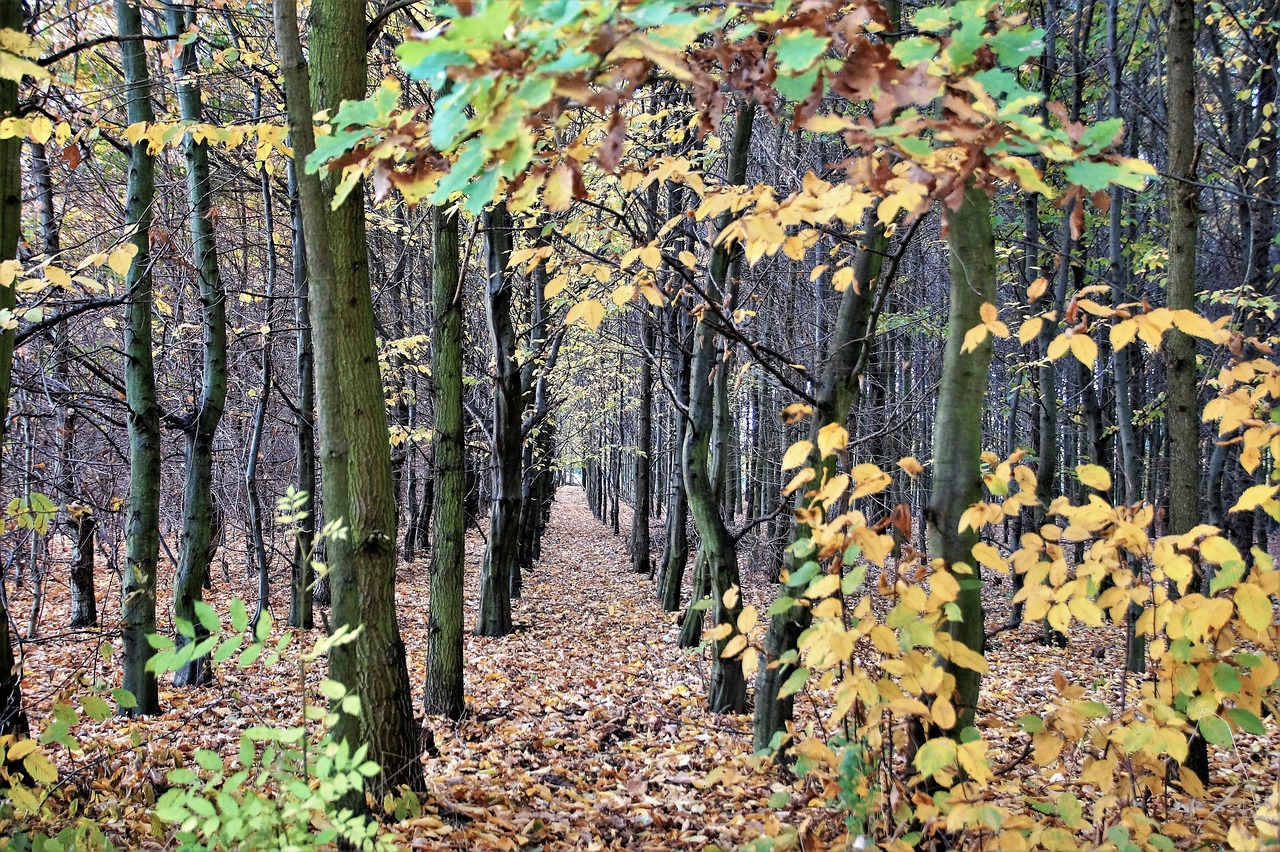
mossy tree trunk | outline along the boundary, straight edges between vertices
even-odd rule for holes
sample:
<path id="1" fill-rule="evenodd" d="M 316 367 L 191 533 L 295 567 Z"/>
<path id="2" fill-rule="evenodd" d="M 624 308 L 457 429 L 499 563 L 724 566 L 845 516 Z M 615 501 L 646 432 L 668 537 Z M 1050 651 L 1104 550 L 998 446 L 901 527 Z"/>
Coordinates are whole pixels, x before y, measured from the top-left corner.
<path id="1" fill-rule="evenodd" d="M 0 262 L 16 259 L 21 229 L 21 138 L 12 137 L 0 140 Z M 29 732 L 28 721 L 22 704 L 21 685 L 9 633 L 9 618 L 3 596 L 0 596 L 0 735 L 26 736 Z M 0 329 L 0 450 L 2 450 L 11 389 L 15 328 Z M 18 84 L 15 80 L 0 77 L 0 118 L 16 117 Z M 0 0 L 0 27 L 23 31 L 23 10 L 21 0 Z M 12 287 L 0 287 L 0 309 L 12 311 L 16 304 L 16 290 Z"/>
<path id="2" fill-rule="evenodd" d="M 954 640 L 981 655 L 986 640 L 980 571 L 971 553 L 979 538 L 976 529 L 958 530 L 962 512 L 982 498 L 980 463 L 984 403 L 994 346 L 990 335 L 970 353 L 960 352 L 967 331 L 981 324 L 981 305 L 995 300 L 996 260 L 990 199 L 983 190 L 970 187 L 958 211 L 945 211 L 948 234 L 950 285 L 948 329 L 934 428 L 934 457 L 932 489 L 926 513 L 928 552 L 931 559 L 941 559 L 948 570 L 959 562 L 969 566 L 969 573 L 955 574 L 960 588 L 956 602 L 962 619 L 949 621 L 945 627 Z M 946 733 L 954 737 L 973 724 L 981 674 L 948 661 L 944 669 L 955 678 L 956 725 Z"/>
<path id="3" fill-rule="evenodd" d="M 427 714 L 459 719 L 464 711 L 463 636 L 464 535 L 466 520 L 463 506 L 465 483 L 462 350 L 463 346 L 462 287 L 459 248 L 459 219 L 456 211 L 432 210 L 432 301 L 433 315 L 431 360 L 433 377 L 435 488 L 430 566 L 430 593 L 424 706 Z"/>
<path id="4" fill-rule="evenodd" d="M 716 426 L 717 390 L 712 371 L 727 369 L 720 361 L 720 347 L 714 321 L 704 316 L 695 329 L 689 391 L 689 423 L 684 446 L 684 480 L 690 508 L 700 536 L 700 557 L 705 563 L 711 596 L 713 624 L 735 624 L 742 607 L 738 594 L 726 600 L 726 592 L 740 584 L 735 542 L 724 520 L 714 478 L 712 443 Z M 721 655 L 731 638 L 727 636 L 713 643 L 708 703 L 712 712 L 742 713 L 746 706 L 746 686 L 740 658 L 726 659 Z M 732 185 L 742 185 L 746 178 L 747 162 L 756 108 L 755 103 L 747 102 L 739 113 L 727 164 L 727 182 Z M 730 249 L 721 245 L 713 252 L 706 284 L 706 298 L 714 304 L 722 301 L 730 272 Z M 729 224 L 728 214 L 716 223 L 718 232 Z M 722 411 L 721 423 L 727 428 L 727 412 Z"/>
<path id="5" fill-rule="evenodd" d="M 503 204 L 498 204 L 485 215 L 488 268 L 486 311 L 496 362 L 493 392 L 493 427 L 492 502 L 488 540 L 482 568 L 479 617 L 475 631 L 477 635 L 498 637 L 509 634 L 512 630 L 511 607 L 512 582 L 515 578 L 520 510 L 522 450 L 522 399 L 519 367 L 515 355 L 515 333 L 511 322 L 512 289 L 508 268 L 511 245 L 510 219 Z"/>
<path id="6" fill-rule="evenodd" d="M 174 616 L 193 624 L 198 639 L 207 633 L 196 618 L 194 604 L 202 599 L 202 587 L 206 584 L 214 549 L 213 442 L 225 405 L 228 385 L 225 293 L 220 276 L 213 224 L 212 186 L 207 142 L 185 135 L 183 141 L 190 213 L 189 220 L 202 320 L 203 342 L 202 384 L 200 394 L 186 420 L 186 464 L 183 505 L 183 521 L 177 572 L 174 582 Z M 174 63 L 178 78 L 178 98 L 181 119 L 197 123 L 202 120 L 202 101 L 194 42 L 180 48 Z M 212 680 L 212 671 L 207 657 L 192 660 L 174 673 L 174 685 L 202 685 Z M 195 23 L 195 9 L 187 11 L 170 2 L 165 4 L 165 19 L 171 32 L 182 33 Z"/>
<path id="7" fill-rule="evenodd" d="M 334 628 L 362 628 L 357 640 L 330 650 L 330 676 L 361 697 L 360 718 L 341 714 L 333 735 L 355 747 L 367 743 L 369 758 L 379 763 L 382 772 L 369 782 L 376 799 L 403 786 L 417 792 L 425 789 L 404 646 L 397 623 L 395 603 L 396 521 L 385 403 L 378 360 L 369 279 L 362 190 L 358 186 L 337 210 L 330 210 L 331 186 L 323 186 L 317 176 L 300 171 L 298 176 L 311 288 L 310 319 L 315 341 L 316 400 L 326 518 L 343 524 L 347 535 L 327 540 Z M 310 51 L 312 79 L 298 38 L 296 0 L 276 0 L 275 27 L 286 91 L 289 128 L 296 159 L 300 162 L 314 149 L 313 106 L 335 110 L 342 100 L 364 97 L 367 80 L 364 5 L 322 0 L 313 4 Z"/>
<path id="8" fill-rule="evenodd" d="M 130 453 L 129 495 L 126 525 L 126 560 L 122 591 L 123 688 L 133 695 L 133 706 L 119 708 L 124 715 L 146 715 L 160 712 L 156 676 L 145 669 L 152 652 L 146 637 L 156 631 L 156 577 L 160 539 L 159 520 L 161 446 L 160 441 L 160 411 L 157 396 L 152 349 L 152 289 L 150 245 L 150 230 L 155 189 L 153 157 L 148 153 L 148 141 L 141 140 L 130 147 L 125 210 L 125 223 L 137 252 L 126 277 L 125 381 Z M 115 0 L 115 12 L 121 43 L 122 62 L 127 89 L 127 114 L 129 123 L 154 122 L 149 74 L 143 41 L 140 7 L 129 0 Z"/>

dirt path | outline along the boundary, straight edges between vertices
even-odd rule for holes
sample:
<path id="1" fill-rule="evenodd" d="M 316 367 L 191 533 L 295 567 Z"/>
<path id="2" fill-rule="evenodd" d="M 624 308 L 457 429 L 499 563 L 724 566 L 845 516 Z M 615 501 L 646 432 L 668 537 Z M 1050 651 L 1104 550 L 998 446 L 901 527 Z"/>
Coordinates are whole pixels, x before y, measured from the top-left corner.
<path id="1" fill-rule="evenodd" d="M 404 827 L 423 846 L 442 842 L 456 848 L 544 846 L 554 848 L 702 849 L 711 843 L 729 850 L 760 833 L 779 812 L 766 804 L 776 777 L 750 768 L 750 717 L 715 717 L 703 711 L 707 660 L 676 648 L 678 621 L 656 604 L 652 580 L 631 573 L 624 542 L 591 516 L 580 489 L 561 489 L 544 542 L 542 565 L 525 580 L 525 591 L 514 612 L 518 632 L 501 639 L 468 637 L 466 644 L 468 717 L 456 726 L 438 719 L 433 724 L 441 756 L 427 761 L 429 786 L 441 812 Z M 478 550 L 469 547 L 467 626 L 474 624 Z M 422 671 L 420 629 L 408 629 L 411 671 Z"/>

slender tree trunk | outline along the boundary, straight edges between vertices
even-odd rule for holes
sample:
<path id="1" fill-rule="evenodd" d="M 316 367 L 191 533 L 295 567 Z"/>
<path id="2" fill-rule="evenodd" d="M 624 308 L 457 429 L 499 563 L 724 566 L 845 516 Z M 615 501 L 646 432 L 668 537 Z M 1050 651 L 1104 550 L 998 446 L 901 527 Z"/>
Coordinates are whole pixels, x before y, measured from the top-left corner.
<path id="1" fill-rule="evenodd" d="M 639 383 L 637 452 L 635 464 L 635 495 L 632 525 L 632 570 L 649 576 L 653 569 L 650 553 L 651 459 L 653 451 L 652 440 L 653 376 L 648 354 L 653 350 L 653 337 L 652 320 L 646 306 L 640 318 L 643 353 L 641 357 Z"/>
<path id="2" fill-rule="evenodd" d="M 971 552 L 979 537 L 975 529 L 958 530 L 960 514 L 982 498 L 980 463 L 983 410 L 994 343 L 990 337 L 968 354 L 960 352 L 966 331 L 981 324 L 980 307 L 995 300 L 996 262 L 990 199 L 981 189 L 969 188 L 960 209 L 946 212 L 950 258 L 950 302 L 948 330 L 934 429 L 934 460 L 931 496 L 926 514 L 929 557 L 942 560 L 948 571 L 959 562 L 970 566 L 970 573 L 956 575 L 960 589 L 956 602 L 963 620 L 947 622 L 947 630 L 953 639 L 979 654 L 984 651 L 985 631 L 981 576 Z M 945 671 L 955 677 L 955 724 L 947 733 L 954 737 L 973 724 L 981 673 L 947 661 Z"/>
<path id="3" fill-rule="evenodd" d="M 688 500 L 682 473 L 681 456 L 687 432 L 687 419 L 678 409 L 674 414 L 672 462 L 676 469 L 670 478 L 671 502 L 667 515 L 665 544 L 663 556 L 662 581 L 660 587 L 662 608 L 667 612 L 680 611 L 683 581 L 689 556 L 688 527 Z M 671 310 L 670 334 L 673 338 L 674 356 L 677 362 L 674 391 L 681 396 L 679 403 L 687 406 L 691 367 L 692 321 L 673 303 Z"/>
<path id="4" fill-rule="evenodd" d="M 21 140 L 18 136 L 0 140 L 0 261 L 16 260 L 18 243 L 21 233 Z M 29 734 L 28 720 L 22 704 L 21 681 L 9 635 L 9 618 L 3 594 L 0 588 L 0 736 L 9 735 L 25 736 Z M 9 399 L 11 389 L 15 328 L 0 329 L 0 451 L 3 447 L 4 432 L 8 421 Z M 0 27 L 23 31 L 23 9 L 21 0 L 0 0 Z M 17 81 L 0 77 L 0 118 L 17 117 Z M 12 311 L 16 304 L 16 290 L 12 287 L 0 287 L 0 309 Z"/>
<path id="5" fill-rule="evenodd" d="M 842 295 L 820 383 L 810 436 L 815 445 L 818 432 L 829 423 L 843 423 L 860 392 L 858 379 L 862 372 L 872 329 L 875 292 L 886 284 L 878 281 L 888 243 L 884 230 L 868 217 L 868 244 L 860 249 L 855 260 L 855 276 L 860 286 L 847 288 Z M 786 748 L 781 738 L 793 716 L 794 696 L 778 697 L 781 687 L 797 666 L 780 662 L 785 653 L 796 649 L 799 638 L 811 621 L 808 607 L 793 607 L 771 616 L 757 675 L 753 730 L 756 750 Z M 808 527 L 798 522 L 792 525 L 791 540 L 795 542 L 809 537 Z M 796 554 L 791 564 L 800 565 L 811 558 L 811 552 Z M 815 455 L 809 462 L 816 466 L 824 461 Z M 828 463 L 828 475 L 834 472 L 834 463 Z M 797 495 L 797 504 L 801 506 L 806 498 Z"/>
<path id="6" fill-rule="evenodd" d="M 125 280 L 127 295 L 125 348 L 130 464 L 128 512 L 126 531 L 126 561 L 122 592 L 123 688 L 133 695 L 133 707 L 120 706 L 123 715 L 146 715 L 160 712 L 156 676 L 145 669 L 152 652 L 146 637 L 156 631 L 156 577 L 160 539 L 159 518 L 161 448 L 160 443 L 160 418 L 152 351 L 152 291 L 150 245 L 150 229 L 155 191 L 153 158 L 148 152 L 148 141 L 142 140 L 130 146 L 125 222 L 137 251 Z M 127 111 L 129 123 L 154 122 L 149 74 L 143 41 L 129 40 L 121 42 L 122 63 L 128 92 Z M 115 11 L 119 36 L 140 38 L 142 31 L 140 8 L 129 0 L 115 0 Z"/>
<path id="7" fill-rule="evenodd" d="M 385 403 L 379 368 L 367 264 L 363 195 L 359 187 L 335 210 L 330 210 L 330 193 L 315 175 L 298 173 L 311 287 L 310 318 L 316 341 L 316 388 L 326 514 L 330 521 L 341 520 L 348 534 L 326 540 L 335 628 L 362 629 L 356 641 L 330 649 L 330 676 L 361 697 L 360 718 L 341 713 L 333 735 L 353 748 L 367 743 L 369 758 L 380 764 L 381 774 L 369 782 L 377 800 L 404 785 L 417 792 L 425 789 L 404 648 L 396 619 L 395 596 L 396 533 Z M 367 81 L 364 6 L 321 0 L 312 5 L 312 37 L 309 54 L 315 74 L 315 104 L 334 110 L 342 100 L 363 97 Z M 313 111 L 308 69 L 299 42 L 295 0 L 277 0 L 274 5 L 277 41 L 286 90 L 289 130 L 298 163 L 314 150 Z"/>
<path id="8" fill-rule="evenodd" d="M 485 215 L 488 252 L 488 286 L 486 304 L 490 333 L 496 356 L 496 370 L 493 393 L 494 399 L 492 501 L 489 533 L 481 579 L 480 611 L 475 633 L 484 636 L 503 636 L 511 633 L 511 584 L 517 556 L 517 536 L 520 513 L 522 405 L 518 364 L 515 357 L 515 335 L 511 318 L 512 287 L 507 272 L 510 250 L 510 221 L 503 205 L 499 204 Z"/>
<path id="9" fill-rule="evenodd" d="M 255 633 L 263 613 L 268 611 L 270 601 L 269 562 L 264 530 L 264 521 L 258 487 L 258 465 L 264 433 L 273 372 L 270 331 L 274 320 L 275 288 L 278 270 L 277 265 L 270 177 L 264 165 L 259 170 L 260 191 L 264 209 L 264 223 L 267 260 L 263 326 L 268 331 L 261 336 L 260 377 L 248 449 L 245 479 L 254 562 L 258 580 L 258 602 L 251 620 L 251 626 Z M 255 113 L 259 113 L 260 89 L 255 89 Z"/>
<path id="10" fill-rule="evenodd" d="M 1171 0 L 1169 11 L 1167 62 L 1168 203 L 1170 210 L 1170 230 L 1167 286 L 1170 310 L 1195 310 L 1196 276 L 1196 248 L 1199 216 L 1198 189 L 1194 184 L 1196 136 L 1194 63 L 1196 12 L 1194 0 Z M 1169 441 L 1169 535 L 1181 535 L 1197 525 L 1200 509 L 1199 481 L 1202 467 L 1200 454 L 1195 339 L 1173 328 L 1166 338 L 1166 416 Z M 1197 734 L 1191 737 L 1186 765 L 1205 784 L 1210 780 L 1206 741 Z"/>
<path id="11" fill-rule="evenodd" d="M 727 368 L 719 362 L 718 335 L 709 319 L 704 318 L 695 329 L 689 396 L 689 426 L 684 449 L 684 478 L 691 511 L 700 535 L 700 553 L 706 564 L 712 602 L 713 624 L 735 624 L 741 609 L 740 595 L 726 599 L 726 592 L 740 584 L 735 543 L 721 513 L 721 501 L 717 493 L 711 447 L 715 429 L 716 388 L 712 370 Z M 746 688 L 740 658 L 726 659 L 721 655 L 730 638 L 726 636 L 712 644 L 712 663 L 708 701 L 711 712 L 742 713 L 746 705 Z M 729 155 L 728 181 L 732 186 L 745 183 L 748 153 L 756 108 L 753 102 L 747 102 L 739 114 Z M 729 248 L 719 247 L 713 252 L 707 282 L 707 299 L 718 303 L 727 290 L 730 265 Z M 727 217 L 716 223 L 719 231 L 730 223 Z"/>
<path id="12" fill-rule="evenodd" d="M 458 213 L 435 208 L 432 212 L 432 375 L 434 382 L 434 476 L 438 499 L 434 499 L 430 570 L 430 590 L 424 707 L 427 714 L 459 719 L 464 712 L 463 629 L 464 536 L 466 520 L 463 508 L 465 483 L 462 360 L 462 277 L 460 269 Z"/>
<path id="13" fill-rule="evenodd" d="M 294 289 L 294 312 L 298 393 L 294 422 L 296 465 L 294 487 L 303 497 L 299 509 L 303 515 L 297 525 L 291 568 L 289 626 L 306 629 L 313 628 L 313 589 L 315 578 L 312 563 L 314 540 L 316 501 L 316 465 L 314 423 L 314 361 L 309 310 L 310 303 L 304 229 L 294 161 L 288 163 L 288 180 L 291 210 L 292 259 Z"/>

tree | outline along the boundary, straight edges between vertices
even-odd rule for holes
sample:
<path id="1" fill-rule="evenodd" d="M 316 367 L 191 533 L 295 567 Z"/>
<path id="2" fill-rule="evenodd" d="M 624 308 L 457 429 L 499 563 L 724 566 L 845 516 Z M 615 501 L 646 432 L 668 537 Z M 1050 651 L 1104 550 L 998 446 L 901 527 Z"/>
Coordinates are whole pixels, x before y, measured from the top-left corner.
<path id="1" fill-rule="evenodd" d="M 434 384 L 434 460 L 435 496 L 433 508 L 430 566 L 430 602 L 424 706 L 428 715 L 441 715 L 457 720 L 464 713 L 463 624 L 464 538 L 466 520 L 464 512 L 465 465 L 463 409 L 463 278 L 460 261 L 458 212 L 436 207 L 432 212 L 432 373 Z"/>
<path id="2" fill-rule="evenodd" d="M 121 711 L 127 715 L 146 715 L 160 712 L 156 676 L 146 668 L 152 653 L 147 637 L 156 631 L 156 586 L 160 540 L 159 519 L 161 458 L 160 417 L 153 357 L 152 320 L 153 301 L 150 234 L 155 193 L 154 162 L 146 139 L 131 144 L 124 221 L 137 252 L 126 276 L 127 303 L 125 345 L 130 464 L 125 576 L 122 590 L 123 688 L 132 694 L 132 707 L 122 702 Z M 130 123 L 154 123 L 150 79 L 142 35 L 141 8 L 130 0 L 115 0 L 115 12 L 121 48 Z"/>
<path id="3" fill-rule="evenodd" d="M 185 421 L 186 439 L 186 475 L 183 503 L 183 524 L 178 565 L 174 585 L 174 616 L 194 626 L 197 641 L 206 633 L 196 615 L 195 604 L 202 599 L 202 587 L 207 581 L 214 548 L 213 443 L 227 398 L 227 362 L 226 297 L 221 279 L 214 233 L 212 185 L 207 141 L 195 139 L 189 132 L 182 142 L 185 153 L 194 268 L 201 309 L 203 333 L 203 363 L 201 391 Z M 179 76 L 178 93 L 181 119 L 199 124 L 203 114 L 194 42 L 181 47 L 175 59 L 175 70 Z M 175 685 L 202 685 L 213 679 L 207 658 L 195 658 L 174 673 Z M 170 31 L 181 34 L 197 24 L 194 9 L 188 12 L 168 1 L 165 5 L 165 18 Z"/>
<path id="4" fill-rule="evenodd" d="M 330 210 L 331 192 L 314 173 L 298 174 L 310 289 L 310 319 L 316 345 L 316 400 L 326 517 L 331 525 L 340 521 L 344 531 L 327 538 L 335 626 L 360 631 L 357 640 L 330 650 L 330 675 L 361 698 L 360 717 L 342 714 L 334 736 L 354 747 L 364 743 L 382 771 L 372 785 L 378 798 L 404 784 L 416 792 L 424 789 L 404 650 L 395 613 L 395 515 L 386 414 L 379 371 L 367 271 L 364 216 L 358 195 Z M 303 161 L 315 148 L 312 100 L 333 110 L 342 100 L 362 97 L 366 85 L 364 8 L 326 1 L 314 5 L 310 54 L 315 86 L 301 52 L 295 4 L 289 0 L 274 3 L 275 26 L 286 90 L 290 134 L 297 160 Z"/>

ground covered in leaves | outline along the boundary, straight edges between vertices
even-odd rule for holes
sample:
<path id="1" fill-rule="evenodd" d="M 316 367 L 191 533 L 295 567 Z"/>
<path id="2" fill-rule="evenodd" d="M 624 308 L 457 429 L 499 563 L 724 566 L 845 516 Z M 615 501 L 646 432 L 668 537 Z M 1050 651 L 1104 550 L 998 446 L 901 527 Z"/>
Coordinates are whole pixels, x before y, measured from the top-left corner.
<path id="1" fill-rule="evenodd" d="M 733 849 L 759 836 L 794 828 L 804 850 L 841 844 L 842 820 L 827 798 L 834 791 L 786 776 L 751 755 L 750 717 L 714 716 L 704 710 L 708 657 L 676 648 L 680 619 L 657 606 L 652 580 L 631 573 L 623 536 L 615 537 L 590 515 L 580 490 L 565 488 L 560 492 L 537 570 L 525 577 L 524 594 L 515 607 L 516 633 L 501 639 L 466 637 L 466 717 L 459 723 L 429 720 L 435 749 L 423 757 L 430 792 L 421 814 L 391 826 L 406 847 L 469 849 Z M 323 659 L 304 671 L 288 654 L 275 666 L 221 667 L 217 684 L 200 689 L 161 688 L 162 716 L 139 720 L 82 721 L 74 730 L 85 746 L 78 754 L 55 746 L 61 787 L 122 846 L 164 848 L 168 831 L 150 811 L 170 769 L 190 765 L 197 747 L 235 755 L 241 731 L 253 725 L 298 725 L 304 700 L 322 703 L 316 687 L 325 674 Z M 1037 769 L 1016 733 L 1018 716 L 1045 711 L 1064 678 L 1116 706 L 1122 681 L 1123 638 L 1116 627 L 1081 631 L 1065 651 L 1036 644 L 1038 624 L 997 635 L 988 651 L 993 676 L 986 678 L 979 725 L 990 730 L 1001 801 L 1018 811 L 1071 790 L 1089 807 L 1090 791 L 1067 781 L 1074 773 L 1056 765 Z M 70 601 L 64 576 L 49 575 L 37 634 L 25 639 L 31 586 L 11 586 L 10 604 L 24 665 L 23 687 L 34 728 L 49 724 L 51 707 L 97 683 L 118 684 L 119 577 L 99 571 L 101 630 L 65 632 Z M 1242 742 L 1233 754 L 1215 754 L 1213 797 L 1151 803 L 1172 822 L 1184 823 L 1187 845 L 1194 845 L 1195 826 L 1225 825 L 1224 815 L 1248 813 L 1276 778 L 1277 745 L 1258 738 Z M 412 678 L 421 689 L 429 576 L 422 560 L 401 565 L 397 599 Z M 220 612 L 238 594 L 253 603 L 255 579 L 234 570 L 218 579 L 212 598 Z M 482 539 L 472 531 L 468 549 L 467 624 L 474 624 Z M 766 577 L 747 574 L 743 597 L 764 611 L 775 592 Z M 1001 623 L 1008 589 L 991 588 L 989 626 Z M 278 577 L 271 610 L 280 623 L 287 612 L 287 583 Z M 168 629 L 168 588 L 160 589 L 162 629 Z M 799 705 L 804 720 L 816 719 L 813 699 Z M 1084 829 L 1101 841 L 1105 825 Z M 318 629 L 303 638 L 308 646 L 322 635 Z"/>

